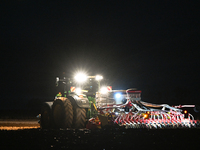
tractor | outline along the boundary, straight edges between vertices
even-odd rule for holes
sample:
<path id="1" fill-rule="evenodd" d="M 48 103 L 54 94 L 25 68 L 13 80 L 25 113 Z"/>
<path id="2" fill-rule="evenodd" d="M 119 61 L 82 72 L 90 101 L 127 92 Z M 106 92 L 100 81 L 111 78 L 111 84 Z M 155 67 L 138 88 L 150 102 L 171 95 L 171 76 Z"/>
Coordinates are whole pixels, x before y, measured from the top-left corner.
<path id="1" fill-rule="evenodd" d="M 103 78 L 103 77 L 99 75 L 95 76 L 86 76 L 86 75 L 82 73 L 78 73 L 74 78 L 65 78 L 61 79 L 58 77 L 56 77 L 56 85 L 57 87 L 60 83 L 65 86 L 64 87 L 64 95 L 62 96 L 57 95 L 53 101 L 49 101 L 44 103 L 42 106 L 41 111 L 40 120 L 39 122 L 42 129 L 57 128 L 74 128 L 76 129 L 85 128 L 87 120 L 91 117 L 91 115 L 95 113 L 94 109 L 91 110 L 91 106 L 93 109 L 95 106 L 95 100 L 94 102 L 96 92 L 99 90 L 100 86 L 100 82 Z"/>

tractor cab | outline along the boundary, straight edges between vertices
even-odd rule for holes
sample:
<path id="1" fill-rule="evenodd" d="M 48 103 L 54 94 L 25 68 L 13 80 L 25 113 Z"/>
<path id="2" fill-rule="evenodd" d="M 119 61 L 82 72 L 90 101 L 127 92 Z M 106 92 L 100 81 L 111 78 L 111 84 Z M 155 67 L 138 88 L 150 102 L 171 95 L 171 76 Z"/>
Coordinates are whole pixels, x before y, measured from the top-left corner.
<path id="1" fill-rule="evenodd" d="M 58 86 L 58 83 L 61 82 L 63 83 L 64 87 L 64 92 L 62 93 L 68 93 L 65 95 L 71 96 L 75 94 L 76 95 L 82 95 L 88 97 L 88 96 L 95 97 L 96 92 L 99 91 L 100 86 L 100 82 L 103 78 L 103 77 L 99 75 L 93 76 L 88 76 L 82 73 L 78 73 L 74 78 L 69 78 L 59 79 L 57 76 L 56 81 L 56 86 Z"/>
<path id="2" fill-rule="evenodd" d="M 100 80 L 95 79 L 98 77 L 94 76 L 87 76 L 87 79 L 82 83 L 78 82 L 77 83 L 75 79 L 72 83 L 71 81 L 70 94 L 74 94 L 81 95 L 88 97 L 95 97 L 96 92 L 99 90 L 100 82 Z"/>

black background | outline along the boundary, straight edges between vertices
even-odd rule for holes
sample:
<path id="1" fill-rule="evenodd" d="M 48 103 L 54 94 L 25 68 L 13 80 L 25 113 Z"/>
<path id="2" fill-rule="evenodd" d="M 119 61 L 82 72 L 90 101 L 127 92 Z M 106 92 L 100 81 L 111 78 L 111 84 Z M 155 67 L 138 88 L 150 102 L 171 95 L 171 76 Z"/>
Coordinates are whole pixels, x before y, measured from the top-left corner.
<path id="1" fill-rule="evenodd" d="M 0 25 L 1 73 L 1 96 L 0 100 L 1 104 L 0 108 L 9 109 L 29 106 L 41 100 L 52 100 L 57 92 L 55 85 L 55 77 L 72 76 L 79 70 L 85 71 L 89 75 L 102 74 L 104 78 L 109 79 L 109 84 L 115 89 L 137 88 L 143 91 L 141 100 L 154 103 L 187 104 L 199 103 L 199 74 L 200 39 L 199 4 L 195 1 L 140 1 L 136 2 L 130 1 L 48 1 L 19 0 L 11 1 L 7 1 L 1 1 L 0 8 L 1 21 Z"/>

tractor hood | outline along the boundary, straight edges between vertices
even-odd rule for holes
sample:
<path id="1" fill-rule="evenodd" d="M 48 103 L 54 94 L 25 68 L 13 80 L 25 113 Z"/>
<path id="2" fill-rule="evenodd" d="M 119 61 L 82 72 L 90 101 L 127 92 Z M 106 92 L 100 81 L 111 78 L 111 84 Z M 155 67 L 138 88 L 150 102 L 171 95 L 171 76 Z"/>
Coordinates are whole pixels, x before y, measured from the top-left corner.
<path id="1" fill-rule="evenodd" d="M 81 94 L 70 94 L 69 97 L 70 101 L 72 97 L 73 98 L 78 106 L 82 108 L 90 108 L 89 101 L 87 97 L 85 96 L 87 95 Z"/>

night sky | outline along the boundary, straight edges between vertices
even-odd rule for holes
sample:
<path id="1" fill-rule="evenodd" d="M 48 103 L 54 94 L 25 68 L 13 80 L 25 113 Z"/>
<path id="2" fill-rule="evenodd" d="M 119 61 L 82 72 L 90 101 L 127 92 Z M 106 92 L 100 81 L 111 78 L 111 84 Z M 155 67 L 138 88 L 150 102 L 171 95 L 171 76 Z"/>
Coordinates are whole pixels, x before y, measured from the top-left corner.
<path id="1" fill-rule="evenodd" d="M 200 17 L 199 4 L 195 1 L 140 1 L 136 2 L 130 1 L 50 1 L 18 0 L 12 1 L 6 0 L 0 2 L 0 25 L 1 71 L 1 108 L 11 108 L 35 99 L 46 99 L 53 100 L 56 93 L 55 82 L 56 76 L 63 77 L 65 71 L 65 76 L 70 77 L 78 70 L 83 70 L 89 75 L 101 74 L 108 80 L 113 89 L 118 89 L 137 88 L 143 91 L 142 96 L 143 101 L 155 103 L 186 103 L 191 104 L 196 103 L 200 103 L 200 73 L 199 69 L 200 61 Z"/>

